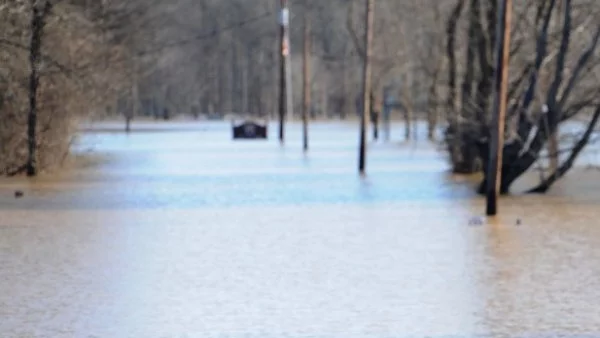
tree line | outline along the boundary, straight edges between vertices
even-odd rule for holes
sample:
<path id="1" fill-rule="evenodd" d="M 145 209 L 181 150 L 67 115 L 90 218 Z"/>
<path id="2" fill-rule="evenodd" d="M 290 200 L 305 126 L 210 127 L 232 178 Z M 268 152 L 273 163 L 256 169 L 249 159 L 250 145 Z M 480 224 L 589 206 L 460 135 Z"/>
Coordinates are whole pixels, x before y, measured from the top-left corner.
<path id="1" fill-rule="evenodd" d="M 168 118 L 173 114 L 208 115 L 228 112 L 272 117 L 277 110 L 278 63 L 278 0 L 0 0 L 0 173 L 11 175 L 55 167 L 67 153 L 78 121 L 95 116 L 123 116 L 128 120 L 141 115 Z M 384 91 L 402 104 L 405 121 L 426 120 L 432 138 L 436 129 L 443 128 L 450 162 L 456 173 L 476 173 L 485 169 L 492 107 L 497 0 L 375 0 L 372 67 L 373 95 L 382 101 Z M 536 191 L 544 191 L 569 169 L 594 130 L 598 112 L 598 49 L 600 4 L 592 0 L 541 0 L 530 2 L 515 2 L 510 67 L 509 111 L 507 115 L 502 191 L 506 193 L 516 178 L 533 167 L 542 166 L 543 179 Z M 290 0 L 290 30 L 295 112 L 302 111 L 303 25 L 309 21 L 311 44 L 309 85 L 312 117 L 353 117 L 357 112 L 364 47 L 363 0 Z M 560 125 L 578 118 L 586 119 L 585 128 L 573 141 L 560 139 Z M 412 133 L 407 122 L 407 138 Z"/>

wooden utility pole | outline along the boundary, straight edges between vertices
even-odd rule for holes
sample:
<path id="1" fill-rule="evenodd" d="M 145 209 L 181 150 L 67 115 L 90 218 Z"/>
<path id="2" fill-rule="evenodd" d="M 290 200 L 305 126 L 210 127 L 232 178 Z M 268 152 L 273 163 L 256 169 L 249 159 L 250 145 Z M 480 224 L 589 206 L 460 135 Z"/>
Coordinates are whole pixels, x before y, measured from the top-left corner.
<path id="1" fill-rule="evenodd" d="M 280 0 L 280 47 L 281 47 L 280 51 L 279 98 L 279 141 L 283 144 L 285 139 L 285 135 L 284 131 L 286 114 L 287 116 L 290 112 L 290 99 L 289 95 L 290 91 L 290 78 L 288 73 L 290 68 L 288 64 L 290 55 L 289 46 L 289 15 L 288 0 Z"/>
<path id="2" fill-rule="evenodd" d="M 488 216 L 495 216 L 497 213 L 497 205 L 498 193 L 501 187 L 502 171 L 504 140 L 505 118 L 507 101 L 508 81 L 508 73 L 510 45 L 510 36 L 512 9 L 512 0 L 501 0 L 498 14 L 496 38 L 496 58 L 494 111 L 492 125 L 489 161 L 487 171 L 487 199 L 486 212 Z"/>
<path id="3" fill-rule="evenodd" d="M 371 104 L 370 100 L 371 86 L 371 68 L 372 46 L 373 34 L 372 29 L 374 17 L 374 0 L 365 0 L 366 9 L 365 16 L 364 53 L 363 77 L 362 81 L 363 101 L 363 110 L 360 123 L 360 135 L 359 158 L 359 172 L 361 175 L 365 175 L 366 163 L 366 143 L 367 139 L 366 135 L 366 131 L 370 113 L 369 111 Z"/>
<path id="4" fill-rule="evenodd" d="M 310 56 L 311 51 L 310 40 L 310 21 L 308 17 L 308 9 L 306 7 L 304 15 L 304 24 L 303 65 L 303 110 L 302 114 L 303 126 L 303 150 L 308 151 L 308 118 L 311 107 L 311 97 Z"/>

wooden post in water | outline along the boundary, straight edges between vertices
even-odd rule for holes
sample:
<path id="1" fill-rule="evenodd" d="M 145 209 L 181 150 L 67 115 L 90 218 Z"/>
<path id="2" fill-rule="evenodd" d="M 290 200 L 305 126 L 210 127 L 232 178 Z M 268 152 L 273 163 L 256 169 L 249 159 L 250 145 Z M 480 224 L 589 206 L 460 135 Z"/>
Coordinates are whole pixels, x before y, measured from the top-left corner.
<path id="1" fill-rule="evenodd" d="M 371 67 L 372 45 L 373 34 L 372 30 L 374 15 L 374 0 L 365 0 L 366 9 L 365 16 L 364 52 L 364 58 L 362 86 L 363 96 L 362 115 L 360 121 L 360 134 L 359 157 L 359 173 L 364 176 L 366 167 L 366 131 L 369 118 L 371 83 Z"/>
<path id="2" fill-rule="evenodd" d="M 497 201 L 502 179 L 501 173 L 503 160 L 502 156 L 504 145 L 505 113 L 506 113 L 508 82 L 508 68 L 510 48 L 510 37 L 512 6 L 512 0 L 501 0 L 499 8 L 496 37 L 496 58 L 494 110 L 492 124 L 489 161 L 487 171 L 487 196 L 486 213 L 489 217 L 497 215 Z"/>
<path id="3" fill-rule="evenodd" d="M 303 127 L 303 149 L 306 153 L 308 149 L 308 117 L 311 107 L 311 97 L 310 56 L 310 52 L 311 48 L 310 43 L 310 22 L 308 16 L 308 8 L 306 8 L 304 15 L 304 24 L 303 67 L 303 109 L 302 113 Z"/>
<path id="4" fill-rule="evenodd" d="M 289 38 L 288 34 L 289 20 L 289 15 L 288 0 L 280 0 L 280 33 L 279 35 L 281 48 L 280 53 L 279 96 L 279 140 L 283 145 L 285 138 L 284 129 L 285 119 L 290 106 L 288 101 L 290 100 L 288 87 L 289 85 L 289 74 L 287 74 L 289 69 L 288 65 L 289 59 Z"/>

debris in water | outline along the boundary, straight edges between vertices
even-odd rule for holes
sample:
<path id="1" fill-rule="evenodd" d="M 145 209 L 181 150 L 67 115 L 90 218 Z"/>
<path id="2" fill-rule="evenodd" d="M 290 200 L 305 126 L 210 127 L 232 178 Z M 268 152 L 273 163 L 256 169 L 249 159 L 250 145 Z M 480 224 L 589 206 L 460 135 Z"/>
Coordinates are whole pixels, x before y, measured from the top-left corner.
<path id="1" fill-rule="evenodd" d="M 474 217 L 469 220 L 469 225 L 472 226 L 480 226 L 484 224 L 484 221 L 482 217 Z"/>
<path id="2" fill-rule="evenodd" d="M 15 191 L 14 195 L 17 199 L 22 197 L 24 196 L 24 192 L 20 190 L 16 190 L 18 191 Z"/>

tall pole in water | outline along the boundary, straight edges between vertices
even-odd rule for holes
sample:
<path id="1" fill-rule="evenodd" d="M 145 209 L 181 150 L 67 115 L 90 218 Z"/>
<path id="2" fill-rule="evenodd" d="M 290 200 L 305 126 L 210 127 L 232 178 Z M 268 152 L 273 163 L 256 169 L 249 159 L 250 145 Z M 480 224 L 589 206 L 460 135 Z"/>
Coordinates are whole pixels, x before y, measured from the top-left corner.
<path id="1" fill-rule="evenodd" d="M 498 194 L 501 186 L 504 140 L 505 119 L 507 102 L 508 82 L 508 70 L 510 47 L 510 38 L 512 7 L 512 0 L 501 0 L 499 8 L 497 24 L 496 41 L 495 87 L 494 110 L 492 124 L 489 160 L 487 171 L 487 193 L 486 214 L 494 217 L 497 213 L 497 204 Z"/>
<path id="2" fill-rule="evenodd" d="M 302 113 L 303 127 L 303 151 L 308 151 L 308 117 L 311 105 L 311 101 L 310 68 L 310 52 L 311 48 L 310 43 L 310 21 L 308 17 L 309 13 L 308 12 L 309 8 L 307 7 L 304 14 L 304 26 L 303 63 L 303 109 Z"/>
<path id="3" fill-rule="evenodd" d="M 279 141 L 283 144 L 285 140 L 285 134 L 284 129 L 286 116 L 289 112 L 290 105 L 289 101 L 290 99 L 289 95 L 290 91 L 289 85 L 290 79 L 288 72 L 289 72 L 289 57 L 290 53 L 289 48 L 289 34 L 288 30 L 289 26 L 289 15 L 288 0 L 279 0 L 280 4 L 280 14 L 279 18 L 280 30 L 279 34 L 280 42 L 280 56 L 279 97 Z"/>
<path id="4" fill-rule="evenodd" d="M 365 0 L 366 9 L 365 14 L 364 51 L 362 89 L 363 94 L 362 107 L 363 109 L 360 121 L 360 134 L 359 157 L 359 172 L 361 175 L 365 175 L 366 165 L 366 143 L 367 139 L 366 134 L 367 125 L 369 117 L 371 84 L 371 67 L 372 45 L 373 35 L 372 30 L 374 15 L 374 0 Z"/>

